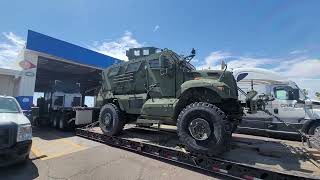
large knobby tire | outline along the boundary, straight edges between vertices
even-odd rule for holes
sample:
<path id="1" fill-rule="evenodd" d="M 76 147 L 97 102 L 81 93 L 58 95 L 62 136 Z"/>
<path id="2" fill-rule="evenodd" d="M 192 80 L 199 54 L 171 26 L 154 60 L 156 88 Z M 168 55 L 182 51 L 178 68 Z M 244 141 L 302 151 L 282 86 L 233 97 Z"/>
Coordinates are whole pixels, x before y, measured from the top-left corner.
<path id="1" fill-rule="evenodd" d="M 125 120 L 123 118 L 123 114 L 117 106 L 113 104 L 109 103 L 105 105 L 104 105 L 100 111 L 99 120 L 100 127 L 104 134 L 111 136 L 118 135 L 122 130 L 125 124 Z"/>
<path id="2" fill-rule="evenodd" d="M 222 154 L 230 149 L 231 139 L 231 124 L 226 118 L 225 114 L 217 107 L 209 103 L 203 102 L 197 102 L 187 106 L 186 108 L 181 111 L 178 117 L 177 122 L 178 135 L 181 142 L 185 144 L 186 148 L 192 152 L 214 156 Z M 205 129 L 204 133 L 200 132 Z"/>

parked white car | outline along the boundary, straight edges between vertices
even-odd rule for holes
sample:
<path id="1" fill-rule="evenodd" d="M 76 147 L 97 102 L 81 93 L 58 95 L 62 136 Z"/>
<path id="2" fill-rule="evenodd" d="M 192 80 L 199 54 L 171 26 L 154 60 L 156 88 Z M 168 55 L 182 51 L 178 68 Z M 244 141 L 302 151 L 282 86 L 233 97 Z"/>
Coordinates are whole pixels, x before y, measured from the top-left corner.
<path id="1" fill-rule="evenodd" d="M 24 115 L 22 110 L 19 104 L 14 97 L 6 96 L 0 96 L 0 166 L 4 166 L 15 163 L 24 161 L 28 159 L 32 143 L 32 128 L 29 119 Z"/>

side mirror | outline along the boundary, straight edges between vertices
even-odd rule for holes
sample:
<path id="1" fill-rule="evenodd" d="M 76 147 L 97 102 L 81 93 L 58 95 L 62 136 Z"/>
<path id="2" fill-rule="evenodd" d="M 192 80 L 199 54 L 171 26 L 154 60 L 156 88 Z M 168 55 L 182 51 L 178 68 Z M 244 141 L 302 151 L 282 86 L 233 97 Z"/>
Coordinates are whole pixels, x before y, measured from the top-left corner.
<path id="1" fill-rule="evenodd" d="M 271 101 L 275 100 L 275 97 L 273 96 L 269 96 L 269 101 Z"/>
<path id="2" fill-rule="evenodd" d="M 22 110 L 22 112 L 25 116 L 29 118 L 31 114 L 31 111 L 29 110 Z"/>

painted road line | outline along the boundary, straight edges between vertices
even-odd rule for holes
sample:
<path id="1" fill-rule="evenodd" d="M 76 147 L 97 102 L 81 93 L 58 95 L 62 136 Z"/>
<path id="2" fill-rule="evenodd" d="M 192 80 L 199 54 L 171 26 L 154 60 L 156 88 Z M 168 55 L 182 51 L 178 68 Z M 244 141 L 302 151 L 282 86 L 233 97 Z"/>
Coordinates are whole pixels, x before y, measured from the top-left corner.
<path id="1" fill-rule="evenodd" d="M 71 145 L 77 148 L 87 148 L 83 146 L 75 143 L 67 139 L 62 139 L 60 140 Z"/>
<path id="2" fill-rule="evenodd" d="M 36 157 L 47 156 L 39 159 L 44 160 L 46 160 L 58 157 L 83 150 L 87 149 L 87 147 L 80 145 L 69 140 L 68 139 L 54 136 L 58 138 L 54 140 L 46 140 L 39 138 L 35 137 L 33 140 L 33 145 L 31 149 L 31 150 L 34 154 Z"/>
<path id="3" fill-rule="evenodd" d="M 76 149 L 67 152 L 62 150 L 61 152 L 57 153 L 49 154 L 51 155 L 44 158 L 42 158 L 42 160 L 46 160 L 50 159 L 55 158 L 69 154 L 80 151 L 87 149 L 87 147 L 84 147 L 80 145 L 74 143 L 68 140 L 63 139 L 60 139 L 54 143 L 58 143 L 62 142 L 69 145 L 73 146 Z"/>
<path id="4" fill-rule="evenodd" d="M 35 156 L 35 158 L 40 158 L 38 157 L 47 156 L 43 154 L 34 146 L 36 145 L 32 144 L 31 151 Z"/>

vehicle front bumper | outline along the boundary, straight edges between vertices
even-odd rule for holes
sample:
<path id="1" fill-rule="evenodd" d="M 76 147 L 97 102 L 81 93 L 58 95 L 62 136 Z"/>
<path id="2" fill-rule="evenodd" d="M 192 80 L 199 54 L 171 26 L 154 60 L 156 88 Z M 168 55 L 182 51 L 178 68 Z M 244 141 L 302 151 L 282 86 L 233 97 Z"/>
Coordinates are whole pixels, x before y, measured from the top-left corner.
<path id="1" fill-rule="evenodd" d="M 14 145 L 13 146 L 8 148 L 0 149 L 0 167 L 9 165 L 23 161 L 27 159 L 29 155 L 32 143 L 32 140 L 26 140 L 28 141 L 19 142 Z"/>

